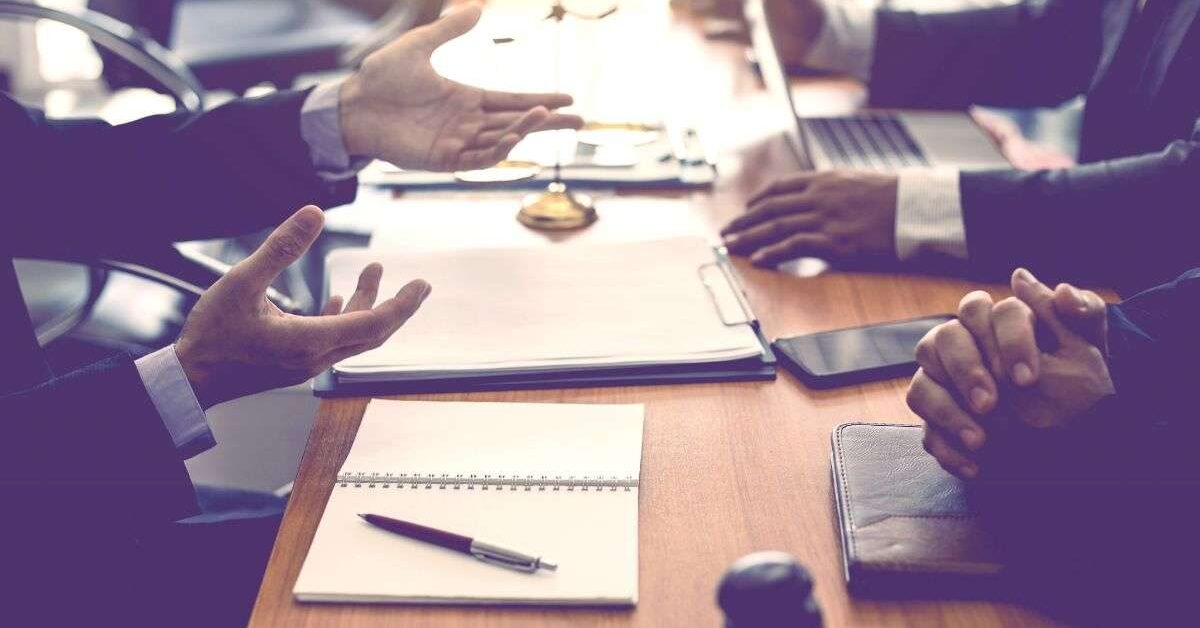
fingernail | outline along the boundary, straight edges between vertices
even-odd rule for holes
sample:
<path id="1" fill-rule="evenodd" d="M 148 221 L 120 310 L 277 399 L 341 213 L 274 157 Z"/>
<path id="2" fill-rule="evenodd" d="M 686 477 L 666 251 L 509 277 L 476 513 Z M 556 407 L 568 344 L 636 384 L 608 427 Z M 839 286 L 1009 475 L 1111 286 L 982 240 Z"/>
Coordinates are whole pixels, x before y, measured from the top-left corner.
<path id="1" fill-rule="evenodd" d="M 959 469 L 961 475 L 968 479 L 975 479 L 978 475 L 979 471 L 977 466 L 973 465 L 965 465 Z"/>
<path id="2" fill-rule="evenodd" d="M 321 231 L 324 223 L 324 214 L 318 207 L 311 205 L 307 205 L 296 212 L 295 217 L 295 223 L 299 225 L 303 232 L 307 234 Z"/>
<path id="3" fill-rule="evenodd" d="M 972 404 L 977 412 L 984 412 L 990 399 L 990 393 L 986 390 L 980 387 L 975 387 L 970 392 L 970 396 Z"/>
<path id="4" fill-rule="evenodd" d="M 972 428 L 964 428 L 959 434 L 962 441 L 969 449 L 976 450 L 982 446 L 984 438 L 982 434 L 979 431 Z"/>
<path id="5" fill-rule="evenodd" d="M 422 281 L 422 285 L 420 287 L 420 291 L 418 295 L 419 300 L 422 301 L 429 295 L 432 289 L 432 286 L 426 282 Z"/>
<path id="6" fill-rule="evenodd" d="M 1024 362 L 1018 362 L 1012 369 L 1013 382 L 1020 386 L 1024 386 L 1033 382 L 1033 373 L 1031 368 Z"/>
<path id="7" fill-rule="evenodd" d="M 1015 277 L 1019 280 L 1028 283 L 1032 284 L 1036 282 L 1036 278 L 1026 269 L 1022 267 L 1023 268 L 1018 268 L 1015 272 Z"/>

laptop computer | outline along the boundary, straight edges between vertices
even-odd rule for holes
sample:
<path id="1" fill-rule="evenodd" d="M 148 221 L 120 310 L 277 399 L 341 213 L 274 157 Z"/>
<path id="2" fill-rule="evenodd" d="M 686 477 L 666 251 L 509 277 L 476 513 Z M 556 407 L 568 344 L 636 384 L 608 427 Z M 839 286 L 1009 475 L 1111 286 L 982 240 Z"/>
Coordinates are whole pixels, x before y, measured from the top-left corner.
<path id="1" fill-rule="evenodd" d="M 888 171 L 912 167 L 952 167 L 960 169 L 1002 168 L 1010 165 L 986 134 L 965 111 L 868 109 L 845 116 L 813 117 L 797 115 L 789 80 L 766 22 L 761 0 L 746 3 L 746 18 L 750 27 L 753 50 L 764 82 L 781 111 L 786 111 L 791 120 L 786 126 L 789 143 L 801 159 L 807 159 L 815 170 L 842 168 Z"/>

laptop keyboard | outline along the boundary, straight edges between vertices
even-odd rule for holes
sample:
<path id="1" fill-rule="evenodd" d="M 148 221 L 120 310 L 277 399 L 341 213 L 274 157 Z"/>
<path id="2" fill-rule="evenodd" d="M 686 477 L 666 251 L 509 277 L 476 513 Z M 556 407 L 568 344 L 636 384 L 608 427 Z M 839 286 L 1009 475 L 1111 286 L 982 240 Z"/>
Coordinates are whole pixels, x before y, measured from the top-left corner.
<path id="1" fill-rule="evenodd" d="M 822 118 L 804 118 L 812 140 L 816 141 L 834 164 L 840 166 L 878 170 L 892 170 L 900 168 L 929 166 L 928 161 L 907 130 L 895 115 L 883 113 L 868 113 L 851 116 Z"/>

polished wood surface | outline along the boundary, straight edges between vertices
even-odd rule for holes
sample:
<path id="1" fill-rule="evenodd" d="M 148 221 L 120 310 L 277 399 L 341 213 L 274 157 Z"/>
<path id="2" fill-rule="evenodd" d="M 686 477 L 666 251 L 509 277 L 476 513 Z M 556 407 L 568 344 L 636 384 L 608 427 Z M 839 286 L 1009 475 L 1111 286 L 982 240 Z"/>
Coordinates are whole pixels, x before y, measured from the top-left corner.
<path id="1" fill-rule="evenodd" d="M 550 402 L 645 403 L 646 417 L 640 500 L 640 600 L 636 608 L 623 610 L 332 605 L 297 604 L 290 594 L 340 465 L 349 451 L 367 400 L 325 401 L 321 406 L 250 624 L 256 626 L 595 626 L 714 627 L 722 624 L 713 594 L 720 575 L 735 558 L 757 550 L 781 550 L 795 555 L 815 576 L 817 598 L 829 625 L 1031 625 L 1046 621 L 1027 609 L 1005 604 L 961 601 L 866 601 L 849 598 L 844 586 L 829 472 L 829 433 L 838 423 L 860 420 L 908 423 L 916 421 L 904 403 L 904 379 L 825 391 L 809 390 L 782 369 L 777 381 L 768 382 L 410 396 L 414 399 Z M 703 222 L 716 227 L 740 211 L 748 194 L 771 176 L 797 167 L 779 133 L 779 118 L 744 59 L 740 43 L 703 41 L 696 19 L 678 13 L 670 18 L 661 48 L 679 53 L 679 72 L 663 79 L 662 93 L 685 110 L 720 157 L 720 180 L 713 189 L 677 196 Z M 735 263 L 769 338 L 952 311 L 963 294 L 977 286 L 955 279 L 889 274 L 826 272 L 811 276 L 757 269 L 739 259 Z M 815 108 L 844 108 L 862 93 L 852 83 L 836 80 L 812 80 L 800 88 Z M 645 200 L 620 197 L 600 205 L 601 222 L 611 221 L 607 229 L 638 229 L 637 213 L 615 209 Z M 454 233 L 428 233 L 429 238 L 455 238 Z M 397 565 L 396 569 L 420 569 L 420 565 Z M 984 286 L 1000 295 L 1003 287 Z"/>

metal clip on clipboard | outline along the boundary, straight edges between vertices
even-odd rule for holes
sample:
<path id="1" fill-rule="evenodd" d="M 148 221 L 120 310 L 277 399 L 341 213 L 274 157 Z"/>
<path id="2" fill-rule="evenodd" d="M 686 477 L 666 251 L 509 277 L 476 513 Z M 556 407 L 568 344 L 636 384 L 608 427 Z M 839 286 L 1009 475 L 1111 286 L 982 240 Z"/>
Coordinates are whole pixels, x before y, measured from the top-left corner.
<path id="1" fill-rule="evenodd" d="M 723 247 L 714 247 L 715 261 L 700 266 L 697 271 L 701 281 L 707 290 L 722 321 L 727 326 L 748 325 L 757 330 L 759 322 L 754 315 L 744 290 L 730 262 L 727 249 Z"/>

